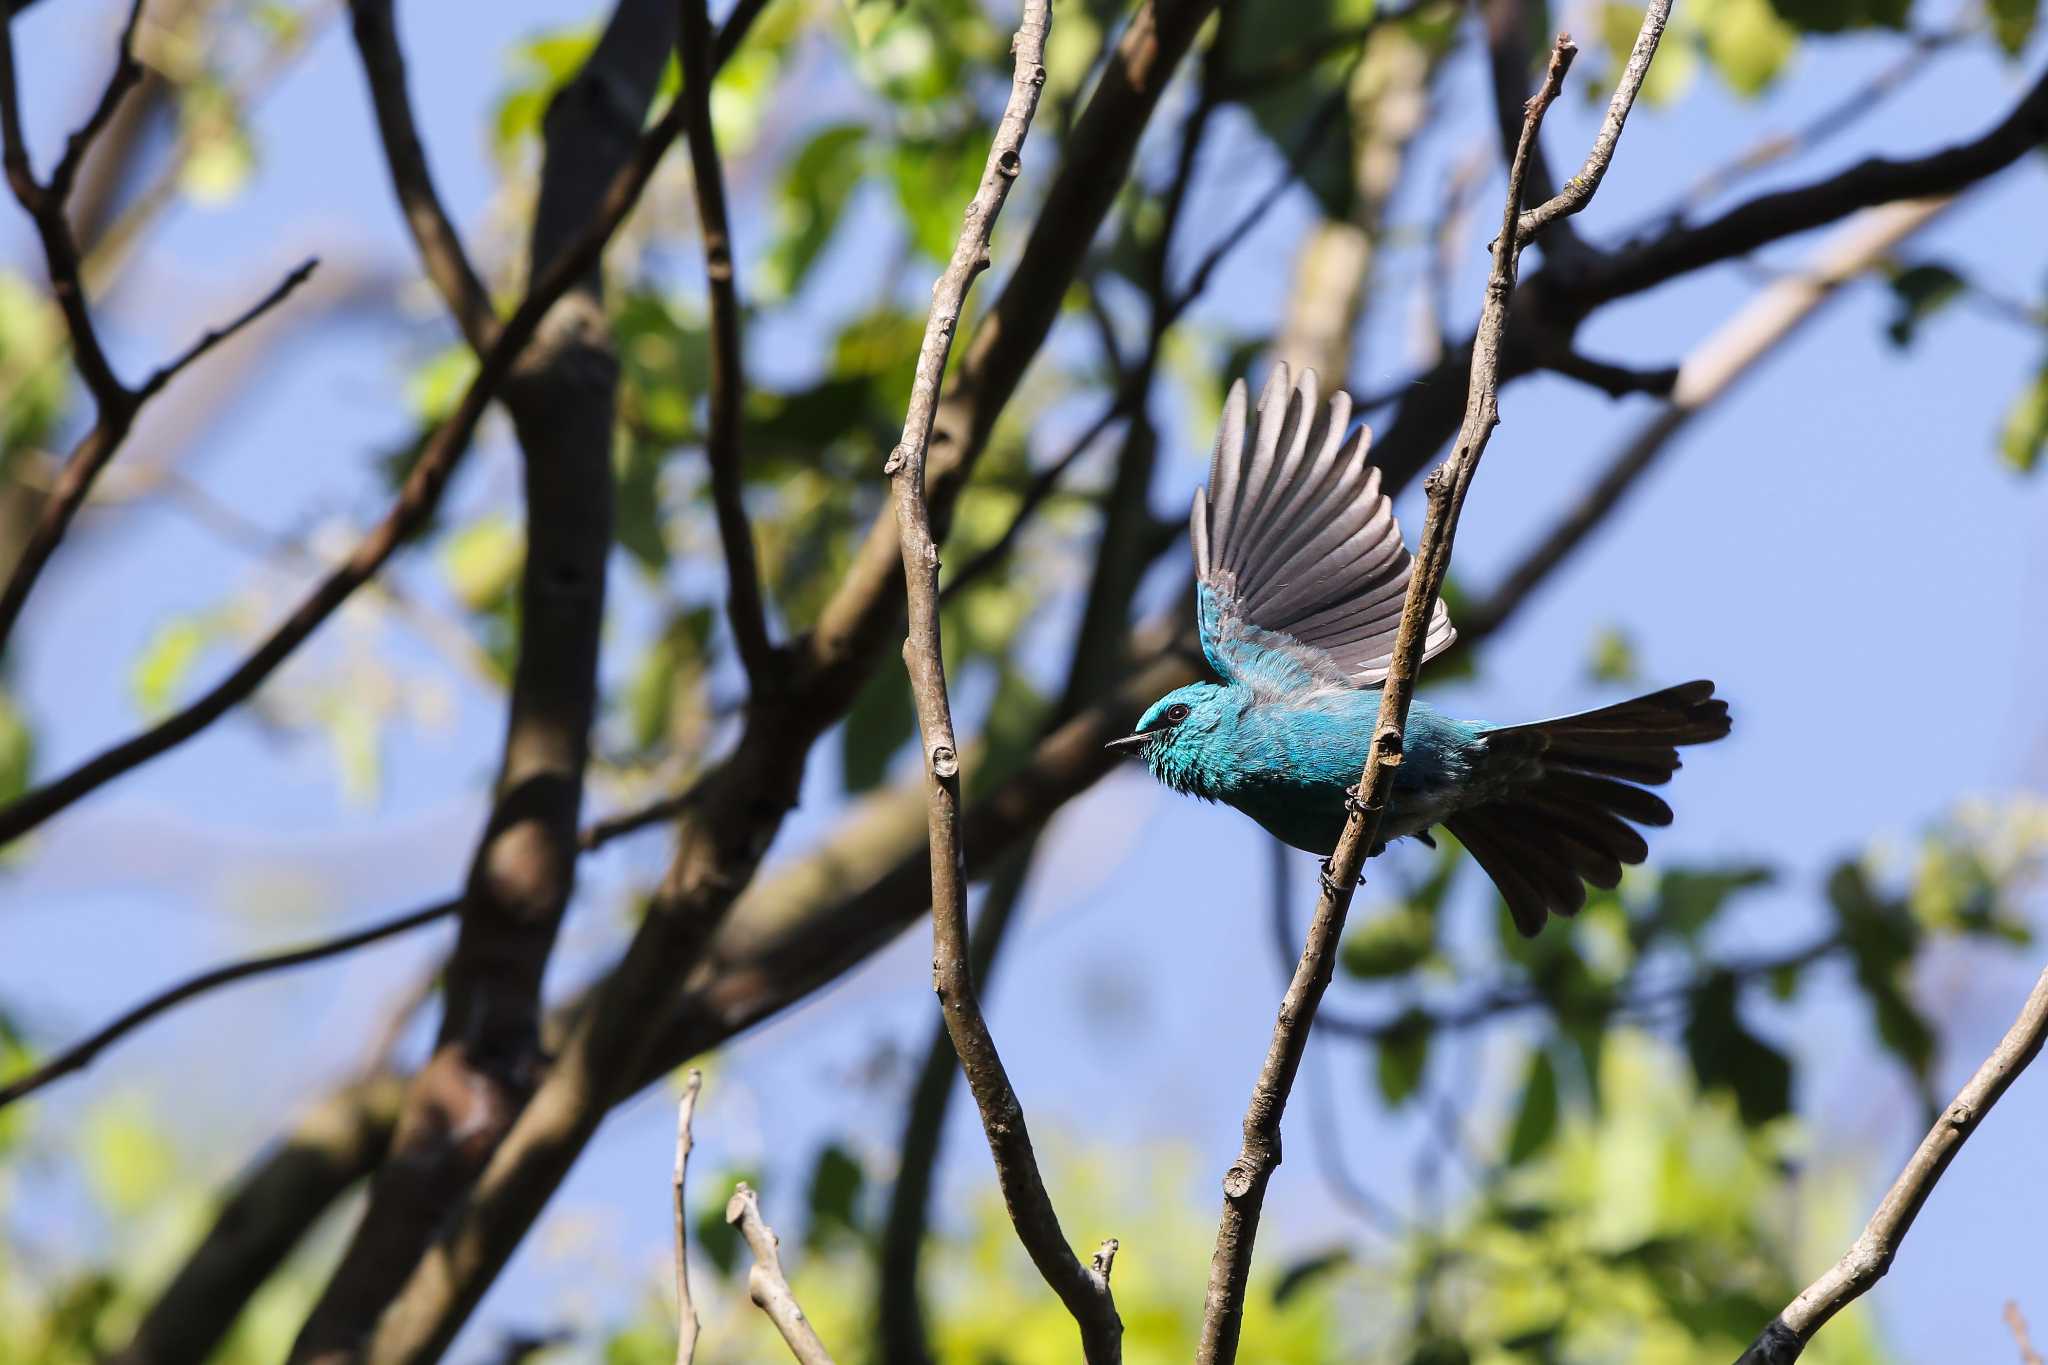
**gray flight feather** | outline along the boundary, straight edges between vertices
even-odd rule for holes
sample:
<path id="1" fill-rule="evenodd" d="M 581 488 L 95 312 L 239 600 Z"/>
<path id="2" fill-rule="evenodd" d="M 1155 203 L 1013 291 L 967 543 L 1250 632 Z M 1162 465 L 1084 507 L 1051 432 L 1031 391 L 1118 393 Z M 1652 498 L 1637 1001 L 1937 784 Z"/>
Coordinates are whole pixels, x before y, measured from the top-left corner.
<path id="1" fill-rule="evenodd" d="M 1277 634 L 1312 653 L 1319 674 L 1360 686 L 1378 686 L 1387 675 L 1412 564 L 1376 467 L 1368 462 L 1369 431 L 1347 431 L 1353 407 L 1347 395 L 1337 391 L 1321 413 L 1317 378 L 1311 370 L 1292 383 L 1286 365 L 1276 363 L 1260 399 L 1250 441 L 1246 441 L 1247 391 L 1242 381 L 1234 383 L 1223 407 L 1206 490 L 1196 494 L 1189 524 L 1198 575 L 1217 601 L 1222 635 L 1232 641 L 1250 631 Z M 1441 654 L 1456 637 L 1441 600 L 1434 605 L 1423 658 Z"/>

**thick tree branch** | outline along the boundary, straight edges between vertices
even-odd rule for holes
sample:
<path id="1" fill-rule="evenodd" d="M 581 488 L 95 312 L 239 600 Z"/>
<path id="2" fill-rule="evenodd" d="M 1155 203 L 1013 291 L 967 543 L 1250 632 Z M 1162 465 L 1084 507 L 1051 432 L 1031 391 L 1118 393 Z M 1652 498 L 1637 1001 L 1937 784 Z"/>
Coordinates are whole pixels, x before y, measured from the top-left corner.
<path id="1" fill-rule="evenodd" d="M 1791 1365 L 1821 1326 L 1883 1278 L 1917 1215 L 1965 1141 L 2041 1049 L 2048 1036 L 2048 971 L 2041 973 L 2016 1022 L 1924 1138 L 1854 1244 L 1834 1266 L 1801 1293 L 1763 1331 L 1736 1365 Z"/>
<path id="2" fill-rule="evenodd" d="M 1402 749 L 1402 736 L 1431 613 L 1448 566 L 1458 517 L 1480 458 L 1498 418 L 1496 399 L 1499 354 L 1523 239 L 1517 227 L 1528 168 L 1544 113 L 1557 96 L 1576 49 L 1566 36 L 1558 36 L 1542 88 L 1529 102 L 1508 177 L 1508 189 L 1475 344 L 1466 415 L 1453 453 L 1428 481 L 1429 501 L 1368 760 L 1329 867 L 1300 961 L 1284 998 L 1267 1056 L 1245 1115 L 1241 1153 L 1224 1177 L 1224 1207 L 1212 1260 L 1198 1363 L 1226 1365 L 1236 1358 L 1255 1238 L 1267 1184 L 1280 1159 L 1280 1122 L 1320 1000 L 1330 980 L 1346 913 L 1368 853 L 1374 847 Z M 1660 34 L 1668 0 L 1654 0 L 1643 30 Z"/>
<path id="3" fill-rule="evenodd" d="M 535 332 L 507 379 L 504 395 L 521 448 L 527 535 L 519 591 L 520 631 L 494 803 L 472 861 L 457 940 L 449 960 L 435 1053 L 412 1084 L 391 1159 L 380 1172 L 362 1220 L 294 1349 L 302 1361 L 351 1358 L 528 1099 L 547 1061 L 540 1045 L 541 985 L 576 874 L 579 817 L 593 716 L 613 519 L 612 458 L 618 366 L 603 298 L 603 271 L 594 255 Z M 544 270 L 587 219 L 590 206 L 642 150 L 641 130 L 680 25 L 678 0 L 620 0 L 584 67 L 554 97 L 543 121 L 545 156 L 529 251 L 530 272 Z M 670 113 L 687 125 L 686 96 Z"/>
<path id="4" fill-rule="evenodd" d="M 229 1192 L 208 1231 L 150 1307 L 126 1347 L 112 1357 L 112 1365 L 199 1365 L 212 1356 L 248 1302 L 339 1198 L 378 1166 L 387 1149 L 402 1100 L 403 1083 L 387 1075 L 353 1083 L 314 1107 L 272 1152 L 257 1160 Z"/>
<path id="5" fill-rule="evenodd" d="M 708 772 L 677 828 L 676 853 L 631 943 L 563 1042 L 560 1057 L 471 1192 L 380 1324 L 371 1357 L 379 1361 L 426 1360 L 444 1348 L 613 1104 L 631 1092 L 662 1040 L 646 1023 L 663 1013 L 749 879 L 793 802 L 811 744 L 849 707 L 902 608 L 900 554 L 893 528 L 878 520 L 847 579 L 806 640 L 790 688 L 752 707 L 734 751 Z M 935 526 L 950 503 L 997 414 L 1044 338 L 1077 264 L 1126 174 L 1131 152 L 1179 54 L 1184 51 L 1215 0 L 1157 0 L 1139 7 L 1088 105 L 1011 283 L 980 328 L 937 411 L 929 470 Z"/>
<path id="6" fill-rule="evenodd" d="M 761 1216 L 757 1194 L 744 1182 L 740 1182 L 728 1203 L 725 1220 L 740 1231 L 755 1260 L 748 1277 L 750 1299 L 772 1320 L 800 1365 L 832 1365 L 832 1359 L 795 1298 L 782 1269 L 779 1257 L 779 1239 Z"/>
<path id="7" fill-rule="evenodd" d="M 722 168 L 711 114 L 712 38 L 706 0 L 691 0 L 683 6 L 681 44 L 687 138 L 701 229 L 710 311 L 710 363 L 706 455 L 716 516 L 728 573 L 727 613 L 737 649 L 753 689 L 778 686 L 784 672 L 769 636 L 751 526 L 745 509 L 740 421 L 744 387 L 739 298 Z"/>
<path id="8" fill-rule="evenodd" d="M 2005 169 L 2048 137 L 2048 72 L 2044 72 L 2005 118 L 1980 136 L 1919 157 L 1901 160 L 1874 158 L 1809 184 L 1759 196 L 1698 225 L 1670 227 L 1647 241 L 1570 264 L 1547 265 L 1524 280 L 1502 351 L 1502 381 L 1524 375 L 1571 338 L 1586 317 L 1601 306 L 1869 208 L 1897 201 L 1954 194 Z M 1471 347 L 1468 343 L 1401 388 L 1402 404 L 1393 421 L 1382 429 L 1374 448 L 1389 490 L 1400 488 L 1424 466 L 1456 428 L 1465 402 Z"/>
<path id="9" fill-rule="evenodd" d="M 353 35 L 367 80 L 392 186 L 427 273 L 472 349 L 481 355 L 492 346 L 499 324 L 498 316 L 436 189 L 413 114 L 408 92 L 406 63 L 396 32 L 394 0 L 350 0 Z"/>
<path id="10" fill-rule="evenodd" d="M 0 808 L 0 846 L 4 846 L 94 790 L 198 734 L 246 698 L 430 518 L 483 413 L 550 309 L 598 260 L 607 242 L 634 204 L 662 154 L 680 131 L 681 114 L 673 107 L 642 140 L 632 161 L 611 181 L 586 224 L 537 279 L 500 334 L 450 416 L 434 430 L 392 508 L 337 569 L 225 679 L 166 719 Z"/>
<path id="11" fill-rule="evenodd" d="M 1015 72 L 1010 98 L 996 131 L 981 181 L 945 271 L 936 282 L 902 437 L 884 469 L 891 476 L 909 608 L 909 632 L 904 651 L 925 756 L 934 936 L 933 979 L 949 1035 L 979 1110 L 1011 1221 L 1040 1273 L 1065 1304 L 1081 1331 L 1084 1356 L 1094 1365 L 1120 1360 L 1121 1330 L 1107 1279 L 1079 1262 L 1066 1239 L 1036 1164 L 1024 1113 L 980 1007 L 971 971 L 967 921 L 965 857 L 960 841 L 960 763 L 943 663 L 939 600 L 939 561 L 925 489 L 926 463 L 941 383 L 953 335 L 972 281 L 988 265 L 990 237 L 1011 185 L 1022 169 L 1021 150 L 1046 77 L 1043 61 L 1050 20 L 1050 0 L 1028 0 L 1013 45 Z"/>

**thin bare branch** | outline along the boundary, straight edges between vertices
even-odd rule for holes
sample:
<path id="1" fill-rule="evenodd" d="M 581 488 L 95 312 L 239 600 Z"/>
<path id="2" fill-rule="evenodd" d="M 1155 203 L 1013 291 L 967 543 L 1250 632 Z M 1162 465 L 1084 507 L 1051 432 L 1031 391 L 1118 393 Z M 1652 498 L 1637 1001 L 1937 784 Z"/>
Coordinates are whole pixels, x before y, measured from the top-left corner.
<path id="1" fill-rule="evenodd" d="M 413 115 L 408 90 L 406 61 L 397 36 L 393 0 L 350 0 L 353 34 L 367 82 L 393 188 L 428 277 L 448 307 L 472 349 L 481 354 L 491 346 L 499 326 L 496 311 L 439 196 Z"/>
<path id="2" fill-rule="evenodd" d="M 1011 95 L 991 145 L 983 176 L 945 270 L 935 285 L 903 434 L 884 467 L 893 485 L 909 611 L 909 632 L 904 649 L 925 757 L 934 934 L 933 976 L 949 1034 L 978 1107 L 1012 1223 L 1039 1271 L 1077 1321 L 1086 1359 L 1094 1365 L 1120 1360 L 1121 1329 L 1106 1277 L 1081 1264 L 1068 1244 L 1038 1170 L 1023 1112 L 979 1005 L 970 962 L 964 853 L 960 843 L 960 767 L 941 648 L 938 552 L 926 496 L 926 462 L 944 369 L 968 289 L 987 264 L 994 223 L 1022 166 L 1021 150 L 1045 80 L 1044 53 L 1051 20 L 1049 0 L 1027 0 L 1013 45 L 1015 68 Z"/>
<path id="3" fill-rule="evenodd" d="M 1763 1331 L 1736 1365 L 1791 1365 L 1821 1326 L 1882 1279 L 1923 1205 L 1962 1146 L 2048 1040 L 2048 970 L 2040 975 L 2014 1024 L 1929 1131 L 1853 1245 L 1834 1266 L 1805 1289 Z"/>
<path id="4" fill-rule="evenodd" d="M 452 413 L 434 430 L 392 508 L 351 554 L 271 635 L 221 682 L 156 725 L 107 750 L 0 809 L 0 846 L 10 843 L 82 797 L 196 735 L 253 693 L 338 607 L 374 576 L 397 549 L 430 519 L 483 414 L 549 309 L 591 268 L 637 199 L 666 149 L 681 131 L 682 115 L 678 100 L 643 137 L 632 161 L 613 179 L 585 227 L 539 276 L 494 343 Z"/>
<path id="5" fill-rule="evenodd" d="M 460 907 L 460 900 L 449 900 L 382 920 L 352 933 L 291 950 L 247 958 L 200 973 L 136 1005 L 82 1041 L 63 1050 L 42 1065 L 0 1086 L 0 1109 L 88 1066 L 107 1047 L 157 1016 L 197 996 L 250 977 L 272 973 L 338 956 L 443 919 Z"/>
<path id="6" fill-rule="evenodd" d="M 2009 1299 L 2004 1308 L 2003 1316 L 2014 1338 L 2020 1359 L 2020 1365 L 2048 1365 L 2032 1343 L 2027 1322 L 2017 1302 Z"/>
<path id="7" fill-rule="evenodd" d="M 185 369 L 202 358 L 213 349 L 255 322 L 281 303 L 310 278 L 319 265 L 319 258 L 308 258 L 286 275 L 270 292 L 225 324 L 209 329 L 176 358 L 155 370 L 136 391 L 138 401 L 154 395 Z"/>
<path id="8" fill-rule="evenodd" d="M 702 1072 L 692 1067 L 687 1076 L 683 1095 L 678 1104 L 677 1135 L 672 1187 L 672 1200 L 675 1252 L 675 1276 L 678 1322 L 676 1365 L 692 1365 L 700 1330 L 700 1323 L 691 1294 L 687 1260 L 688 1251 L 686 1197 L 686 1180 L 689 1157 L 693 1147 L 692 1122 L 702 1083 Z"/>
<path id="9" fill-rule="evenodd" d="M 832 1365 L 832 1359 L 791 1291 L 780 1262 L 778 1238 L 761 1216 L 757 1194 L 743 1181 L 738 1183 L 726 1209 L 726 1223 L 738 1228 L 755 1258 L 748 1279 L 751 1300 L 772 1320 L 800 1365 Z"/>
<path id="10" fill-rule="evenodd" d="M 75 363 L 106 424 L 119 412 L 132 412 L 134 399 L 115 374 L 95 329 L 82 280 L 80 250 L 67 215 L 67 201 L 83 159 L 128 92 L 141 80 L 142 70 L 132 50 L 143 0 L 132 0 L 117 46 L 115 69 L 86 123 L 72 134 L 47 184 L 36 182 L 26 145 L 20 110 L 10 14 L 0 18 L 0 160 L 13 193 L 38 230 L 53 291 L 72 341 Z"/>
<path id="11" fill-rule="evenodd" d="M 1526 243 L 1532 236 L 1558 220 L 1576 214 L 1589 203 L 1611 163 L 1626 120 L 1646 76 L 1669 17 L 1672 0 L 1650 0 L 1632 50 L 1594 143 L 1579 172 L 1568 180 L 1558 192 L 1539 206 L 1521 214 L 1515 229 L 1518 241 Z"/>
<path id="12" fill-rule="evenodd" d="M 712 61 L 713 72 L 720 71 L 736 52 L 754 23 L 767 6 L 768 0 L 738 0 L 717 32 Z"/>
<path id="13" fill-rule="evenodd" d="M 1290 983 L 1243 1124 L 1244 1145 L 1223 1179 L 1224 1205 L 1211 1266 L 1197 1365 L 1227 1365 L 1236 1359 L 1256 1233 L 1267 1186 L 1280 1158 L 1280 1124 L 1318 1006 L 1331 978 L 1337 944 L 1366 857 L 1376 842 L 1402 748 L 1402 736 L 1429 619 L 1445 575 L 1462 504 L 1498 416 L 1496 398 L 1499 354 L 1523 240 L 1516 229 L 1530 160 L 1545 112 L 1557 96 L 1576 49 L 1567 36 L 1558 35 L 1542 87 L 1529 102 L 1508 178 L 1507 193 L 1473 353 L 1469 398 L 1463 425 L 1451 456 L 1428 480 L 1428 508 L 1379 711 L 1371 751 L 1330 864 L 1301 957 Z"/>
<path id="14" fill-rule="evenodd" d="M 722 168 L 711 111 L 713 52 L 707 0 L 688 0 L 682 5 L 681 56 L 686 137 L 692 164 L 710 307 L 710 359 L 706 458 L 728 577 L 727 613 L 737 649 L 754 690 L 777 686 L 785 674 L 768 630 L 752 530 L 745 507 L 740 423 L 744 386 L 739 297 Z"/>
<path id="15" fill-rule="evenodd" d="M 139 389 L 125 393 L 116 406 L 102 408 L 97 422 L 64 463 L 0 597 L 0 646 L 8 640 L 40 576 L 87 499 L 96 480 L 111 461 L 131 427 L 138 408 L 181 371 L 274 308 L 311 276 L 318 259 L 307 259 L 268 293 L 228 324 L 207 331 L 179 357 L 155 371 Z"/>

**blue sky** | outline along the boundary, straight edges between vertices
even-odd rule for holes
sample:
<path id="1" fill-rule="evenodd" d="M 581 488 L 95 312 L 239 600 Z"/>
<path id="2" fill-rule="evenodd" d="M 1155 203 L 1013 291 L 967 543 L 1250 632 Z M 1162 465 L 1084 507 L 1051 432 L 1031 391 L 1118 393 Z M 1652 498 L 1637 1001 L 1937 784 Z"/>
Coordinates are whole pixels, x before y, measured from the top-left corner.
<path id="1" fill-rule="evenodd" d="M 1731 945 L 1793 944 L 1817 922 L 1817 872 L 1878 834 L 1909 835 L 1965 797 L 2048 786 L 2048 715 L 2038 701 L 2048 650 L 2048 483 L 2001 467 L 1992 450 L 1997 418 L 2042 360 L 2043 340 L 1980 308 L 1951 307 L 1904 353 L 1885 341 L 1886 292 L 1859 284 L 1681 438 L 1618 516 L 1488 648 L 1482 682 L 1427 693 L 1446 708 L 1506 721 L 1568 710 L 1610 695 L 1585 681 L 1589 641 L 1607 626 L 1630 632 L 1649 682 L 1714 676 L 1736 711 L 1734 737 L 1687 760 L 1653 862 L 1762 857 L 1792 873 L 1726 926 Z M 73 810 L 8 874 L 0 997 L 57 1038 L 197 966 L 441 896 L 461 883 L 501 732 L 498 708 L 434 654 L 370 613 L 343 614 L 293 668 L 304 681 L 367 650 L 393 651 L 440 718 L 400 727 L 374 805 L 342 802 L 326 748 L 238 717 Z M 1229 1157 L 1281 986 L 1267 943 L 1264 836 L 1232 812 L 1175 799 L 1134 770 L 1101 784 L 1055 822 L 989 1008 L 1035 1130 L 1050 1143 L 1172 1141 L 1190 1150 L 1200 1208 Z M 390 198 L 347 36 L 333 24 L 258 114 L 260 176 L 225 206 L 175 208 L 103 312 L 116 362 L 131 376 L 245 303 L 303 255 L 402 282 L 416 269 Z M 226 1178 L 293 1101 L 319 1095 L 356 1057 L 361 1033 L 443 940 L 432 934 L 184 1009 L 51 1095 L 40 1128 L 55 1141 L 108 1095 L 140 1089 L 202 1174 Z M 301 535 L 366 524 L 383 506 L 369 456 L 404 431 L 404 368 L 445 338 L 425 303 L 407 325 L 367 311 L 253 343 L 257 378 L 178 453 L 182 471 L 260 526 Z M 89 514 L 43 582 L 12 664 L 51 774 L 135 728 L 131 663 L 165 618 L 212 609 L 262 580 L 249 559 L 179 516 L 121 510 Z M 899 1117 L 853 1080 L 891 1047 L 921 1053 L 932 1019 L 922 928 L 827 993 L 726 1052 L 700 1121 L 701 1168 L 760 1163 L 793 1202 L 818 1141 L 847 1136 L 885 1172 Z M 1949 1173 L 1873 1303 L 1904 1359 L 1990 1359 L 2010 1353 L 1999 1305 L 2032 1293 L 2048 1194 L 2033 1156 L 2048 1116 L 2048 1080 L 2021 1083 Z M 1514 384 L 1459 533 L 1456 573 L 1469 586 L 1493 582 L 1652 405 L 1545 378 Z M 1794 126 L 1892 59 L 1892 43 L 1856 38 L 1806 44 L 1790 77 L 1753 105 L 1703 81 L 1675 113 L 1639 112 L 1583 230 L 1610 241 L 1765 130 Z M 402 6 L 420 119 L 445 199 L 474 236 L 494 187 L 483 116 L 507 80 L 507 45 L 573 13 L 561 6 L 509 0 L 489 7 Z M 1831 972 L 1795 1006 L 1754 1017 L 1804 1062 L 1799 1103 L 1821 1142 L 1860 1162 L 1873 1198 L 1919 1135 L 1911 1096 L 1872 1047 L 1846 984 Z M 549 1216 L 556 1231 L 595 1216 L 608 1263 L 651 1274 L 665 1256 L 669 1105 L 644 1096 L 610 1121 Z M 1874 151 L 1912 155 L 1999 118 L 2045 58 L 2040 41 L 2017 65 L 1966 44 L 1821 153 L 1746 188 L 1802 179 Z M 2010 295 L 2040 297 L 2048 163 L 2035 156 L 1943 217 L 1906 254 L 1945 259 Z M 1648 365 L 1678 358 L 1756 289 L 1754 272 L 1730 265 L 1601 312 L 1583 336 L 1591 353 Z M 41 165 L 105 63 L 108 5 L 42 5 L 17 26 L 27 106 Z M 2039 963 L 1957 950 L 1919 983 L 1945 1037 L 1941 1088 L 1960 1081 L 2008 1023 Z M 620 943 L 623 898 L 662 865 L 655 833 L 595 857 L 565 933 L 566 984 Z M 1221 273 L 1195 323 L 1269 318 L 1310 207 L 1290 197 Z M 460 1356 L 570 1287 L 617 1307 L 640 1286 L 583 1286 L 544 1225 L 482 1307 Z M 1232 216 L 1266 155 L 1232 122 L 1192 201 L 1185 260 Z M 1300 1158 L 1274 1186 L 1275 1248 L 1318 1246 L 1349 1227 Z M 1347 1101 L 1342 1132 L 1355 1169 L 1405 1174 L 1420 1133 Z M 1447 73 L 1430 139 L 1440 158 L 1462 152 L 1487 116 L 1482 72 L 1469 60 Z M 495 422 L 453 490 L 457 506 L 485 506 L 517 486 L 513 451 Z M 107 1232 L 82 1219 L 59 1162 L 33 1215 L 53 1245 L 88 1250 Z M 1413 368 L 1403 308 L 1365 343 L 1356 386 L 1376 390 Z M 968 1105 L 949 1131 L 944 1192 L 979 1193 L 990 1173 Z M 1202 473 L 1207 434 L 1185 433 L 1159 470 L 1155 510 L 1177 513 Z M 776 855 L 796 854 L 832 822 L 836 776 L 820 761 Z M 1576 161 L 1599 110 L 1567 98 L 1545 129 L 1554 162 Z M 201 372 L 153 409 L 123 460 L 152 460 L 152 427 L 200 410 Z M 756 180 L 736 169 L 742 270 L 765 241 Z M 33 263 L 32 238 L 13 211 L 0 212 L 0 261 Z M 433 563 L 415 552 L 397 572 L 426 595 L 438 591 Z M 661 267 L 694 290 L 694 261 L 681 249 Z M 1473 1065 L 1516 1056 L 1512 1026 Z M 1810 238 L 1766 253 L 1773 266 L 1797 265 Z M 1076 1238 L 1116 1231 L 1066 1208 Z M 996 286 L 1022 216 L 998 233 Z M 1354 1054 L 1327 1044 L 1334 1075 L 1358 1072 Z M 295 580 L 275 579 L 267 612 L 289 603 Z M 1476 305 L 1480 252 L 1456 296 Z M 1425 218 L 1436 181 L 1395 220 Z M 1297 1113 L 1289 1154 L 1312 1139 Z"/>

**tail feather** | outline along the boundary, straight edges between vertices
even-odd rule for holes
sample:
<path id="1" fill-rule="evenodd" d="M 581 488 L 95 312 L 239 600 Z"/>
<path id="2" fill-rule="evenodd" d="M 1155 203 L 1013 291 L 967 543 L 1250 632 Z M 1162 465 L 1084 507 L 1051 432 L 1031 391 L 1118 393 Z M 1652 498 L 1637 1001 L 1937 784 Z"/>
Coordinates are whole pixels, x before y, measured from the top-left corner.
<path id="1" fill-rule="evenodd" d="M 1643 786 L 1665 784 L 1680 765 L 1677 748 L 1721 739 L 1731 730 L 1727 704 L 1713 695 L 1713 683 L 1704 680 L 1683 684 L 1586 713 L 1486 732 L 1487 756 L 1529 774 L 1494 801 L 1457 812 L 1442 822 L 1484 868 L 1500 890 L 1520 933 L 1532 937 L 1552 913 L 1570 916 L 1584 906 L 1587 883 L 1609 889 L 1618 884 L 1622 867 L 1645 861 L 1648 845 L 1633 825 L 1664 826 L 1673 821 L 1670 806 Z"/>

